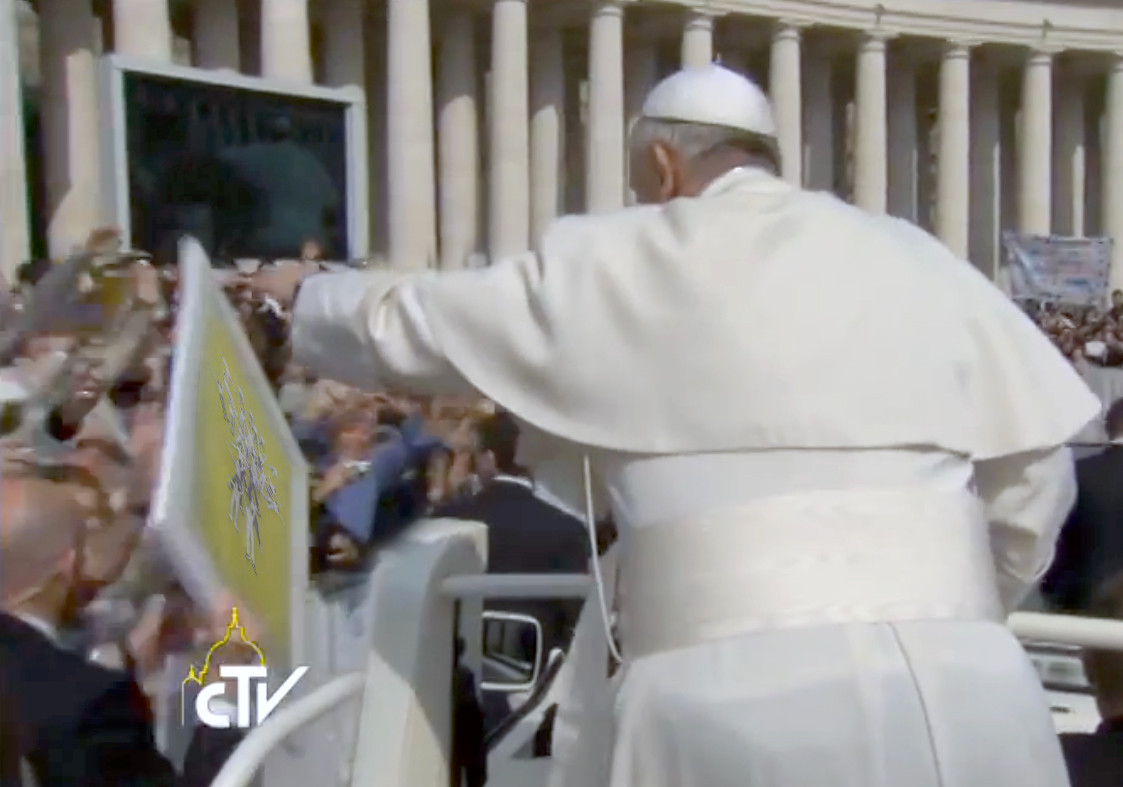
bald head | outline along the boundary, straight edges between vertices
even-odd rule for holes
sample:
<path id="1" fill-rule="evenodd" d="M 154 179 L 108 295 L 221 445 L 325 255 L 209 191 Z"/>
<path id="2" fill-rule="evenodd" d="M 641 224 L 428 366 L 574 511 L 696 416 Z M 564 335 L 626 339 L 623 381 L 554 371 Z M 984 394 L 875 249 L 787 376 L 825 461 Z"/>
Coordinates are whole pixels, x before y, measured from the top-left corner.
<path id="1" fill-rule="evenodd" d="M 82 546 L 83 535 L 91 518 L 97 515 L 98 494 L 92 489 L 79 484 L 47 479 L 28 474 L 13 475 L 10 468 L 5 467 L 5 476 L 0 482 L 0 601 L 6 606 L 17 601 L 60 572 L 70 572 Z"/>

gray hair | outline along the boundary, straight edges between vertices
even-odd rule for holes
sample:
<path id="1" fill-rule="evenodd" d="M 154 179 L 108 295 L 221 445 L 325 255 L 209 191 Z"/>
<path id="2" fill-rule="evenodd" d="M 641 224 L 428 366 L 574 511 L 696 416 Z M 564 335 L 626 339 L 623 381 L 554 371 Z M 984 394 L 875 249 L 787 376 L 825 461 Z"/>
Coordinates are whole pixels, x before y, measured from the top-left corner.
<path id="1" fill-rule="evenodd" d="M 748 141 L 763 155 L 771 159 L 770 163 L 778 169 L 779 159 L 776 143 L 773 138 L 716 125 L 641 117 L 633 125 L 629 138 L 629 144 L 632 151 L 642 150 L 654 143 L 660 142 L 672 147 L 688 160 L 692 160 L 716 148 L 727 145 L 744 146 Z"/>

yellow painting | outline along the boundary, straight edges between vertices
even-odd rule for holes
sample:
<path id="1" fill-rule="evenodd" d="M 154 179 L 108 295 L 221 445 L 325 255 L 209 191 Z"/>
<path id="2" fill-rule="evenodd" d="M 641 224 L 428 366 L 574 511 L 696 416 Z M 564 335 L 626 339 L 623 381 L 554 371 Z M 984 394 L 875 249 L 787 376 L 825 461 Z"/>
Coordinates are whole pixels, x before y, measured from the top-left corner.
<path id="1" fill-rule="evenodd" d="M 218 305 L 211 299 L 206 317 L 197 401 L 195 471 L 198 492 L 194 501 L 195 527 L 224 584 L 262 630 L 254 634 L 262 639 L 267 650 L 287 663 L 291 641 L 290 614 L 293 581 L 292 528 L 298 525 L 290 512 L 293 469 L 287 459 L 280 435 L 275 434 L 249 370 L 244 368 L 227 324 L 216 311 Z"/>

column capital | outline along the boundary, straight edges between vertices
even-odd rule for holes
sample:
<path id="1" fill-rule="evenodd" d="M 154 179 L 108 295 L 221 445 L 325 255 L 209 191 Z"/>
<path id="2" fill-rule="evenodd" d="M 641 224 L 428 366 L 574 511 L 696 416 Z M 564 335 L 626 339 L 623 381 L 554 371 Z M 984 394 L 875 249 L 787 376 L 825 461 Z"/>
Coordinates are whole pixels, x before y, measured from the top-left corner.
<path id="1" fill-rule="evenodd" d="M 625 6 L 634 4 L 637 0 L 588 0 L 588 5 L 590 13 L 594 16 L 623 16 L 625 12 Z"/>
<path id="2" fill-rule="evenodd" d="M 941 47 L 941 55 L 943 59 L 956 59 L 969 58 L 972 50 L 978 45 L 978 42 L 964 39 L 947 39 L 942 42 Z"/>
<path id="3" fill-rule="evenodd" d="M 707 5 L 697 4 L 699 5 L 687 5 L 683 7 L 688 17 L 688 26 L 692 24 L 707 25 L 712 25 L 714 20 L 726 16 L 726 11 L 715 9 Z"/>
<path id="4" fill-rule="evenodd" d="M 873 30 L 862 31 L 859 46 L 859 51 L 884 51 L 889 40 L 895 38 L 894 34 L 884 30 L 875 29 Z"/>
<path id="5" fill-rule="evenodd" d="M 773 22 L 771 27 L 773 40 L 800 40 L 803 30 L 808 26 L 804 23 L 785 18 L 781 18 Z"/>
<path id="6" fill-rule="evenodd" d="M 1042 42 L 1036 44 L 1028 45 L 1025 49 L 1025 61 L 1027 65 L 1042 64 L 1051 63 L 1055 56 L 1063 51 L 1063 48 Z"/>

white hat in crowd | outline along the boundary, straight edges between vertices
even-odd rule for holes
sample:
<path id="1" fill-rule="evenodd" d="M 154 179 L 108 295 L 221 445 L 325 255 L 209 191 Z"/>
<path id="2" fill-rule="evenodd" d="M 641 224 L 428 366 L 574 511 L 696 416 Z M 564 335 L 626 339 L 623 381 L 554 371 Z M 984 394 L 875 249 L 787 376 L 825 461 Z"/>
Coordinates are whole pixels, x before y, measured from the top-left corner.
<path id="1" fill-rule="evenodd" d="M 776 127 L 768 98 L 762 89 L 749 79 L 716 63 L 705 66 L 685 68 L 665 79 L 653 88 L 644 102 L 641 115 L 648 119 L 696 123 L 720 126 L 768 137 L 776 136 Z"/>

